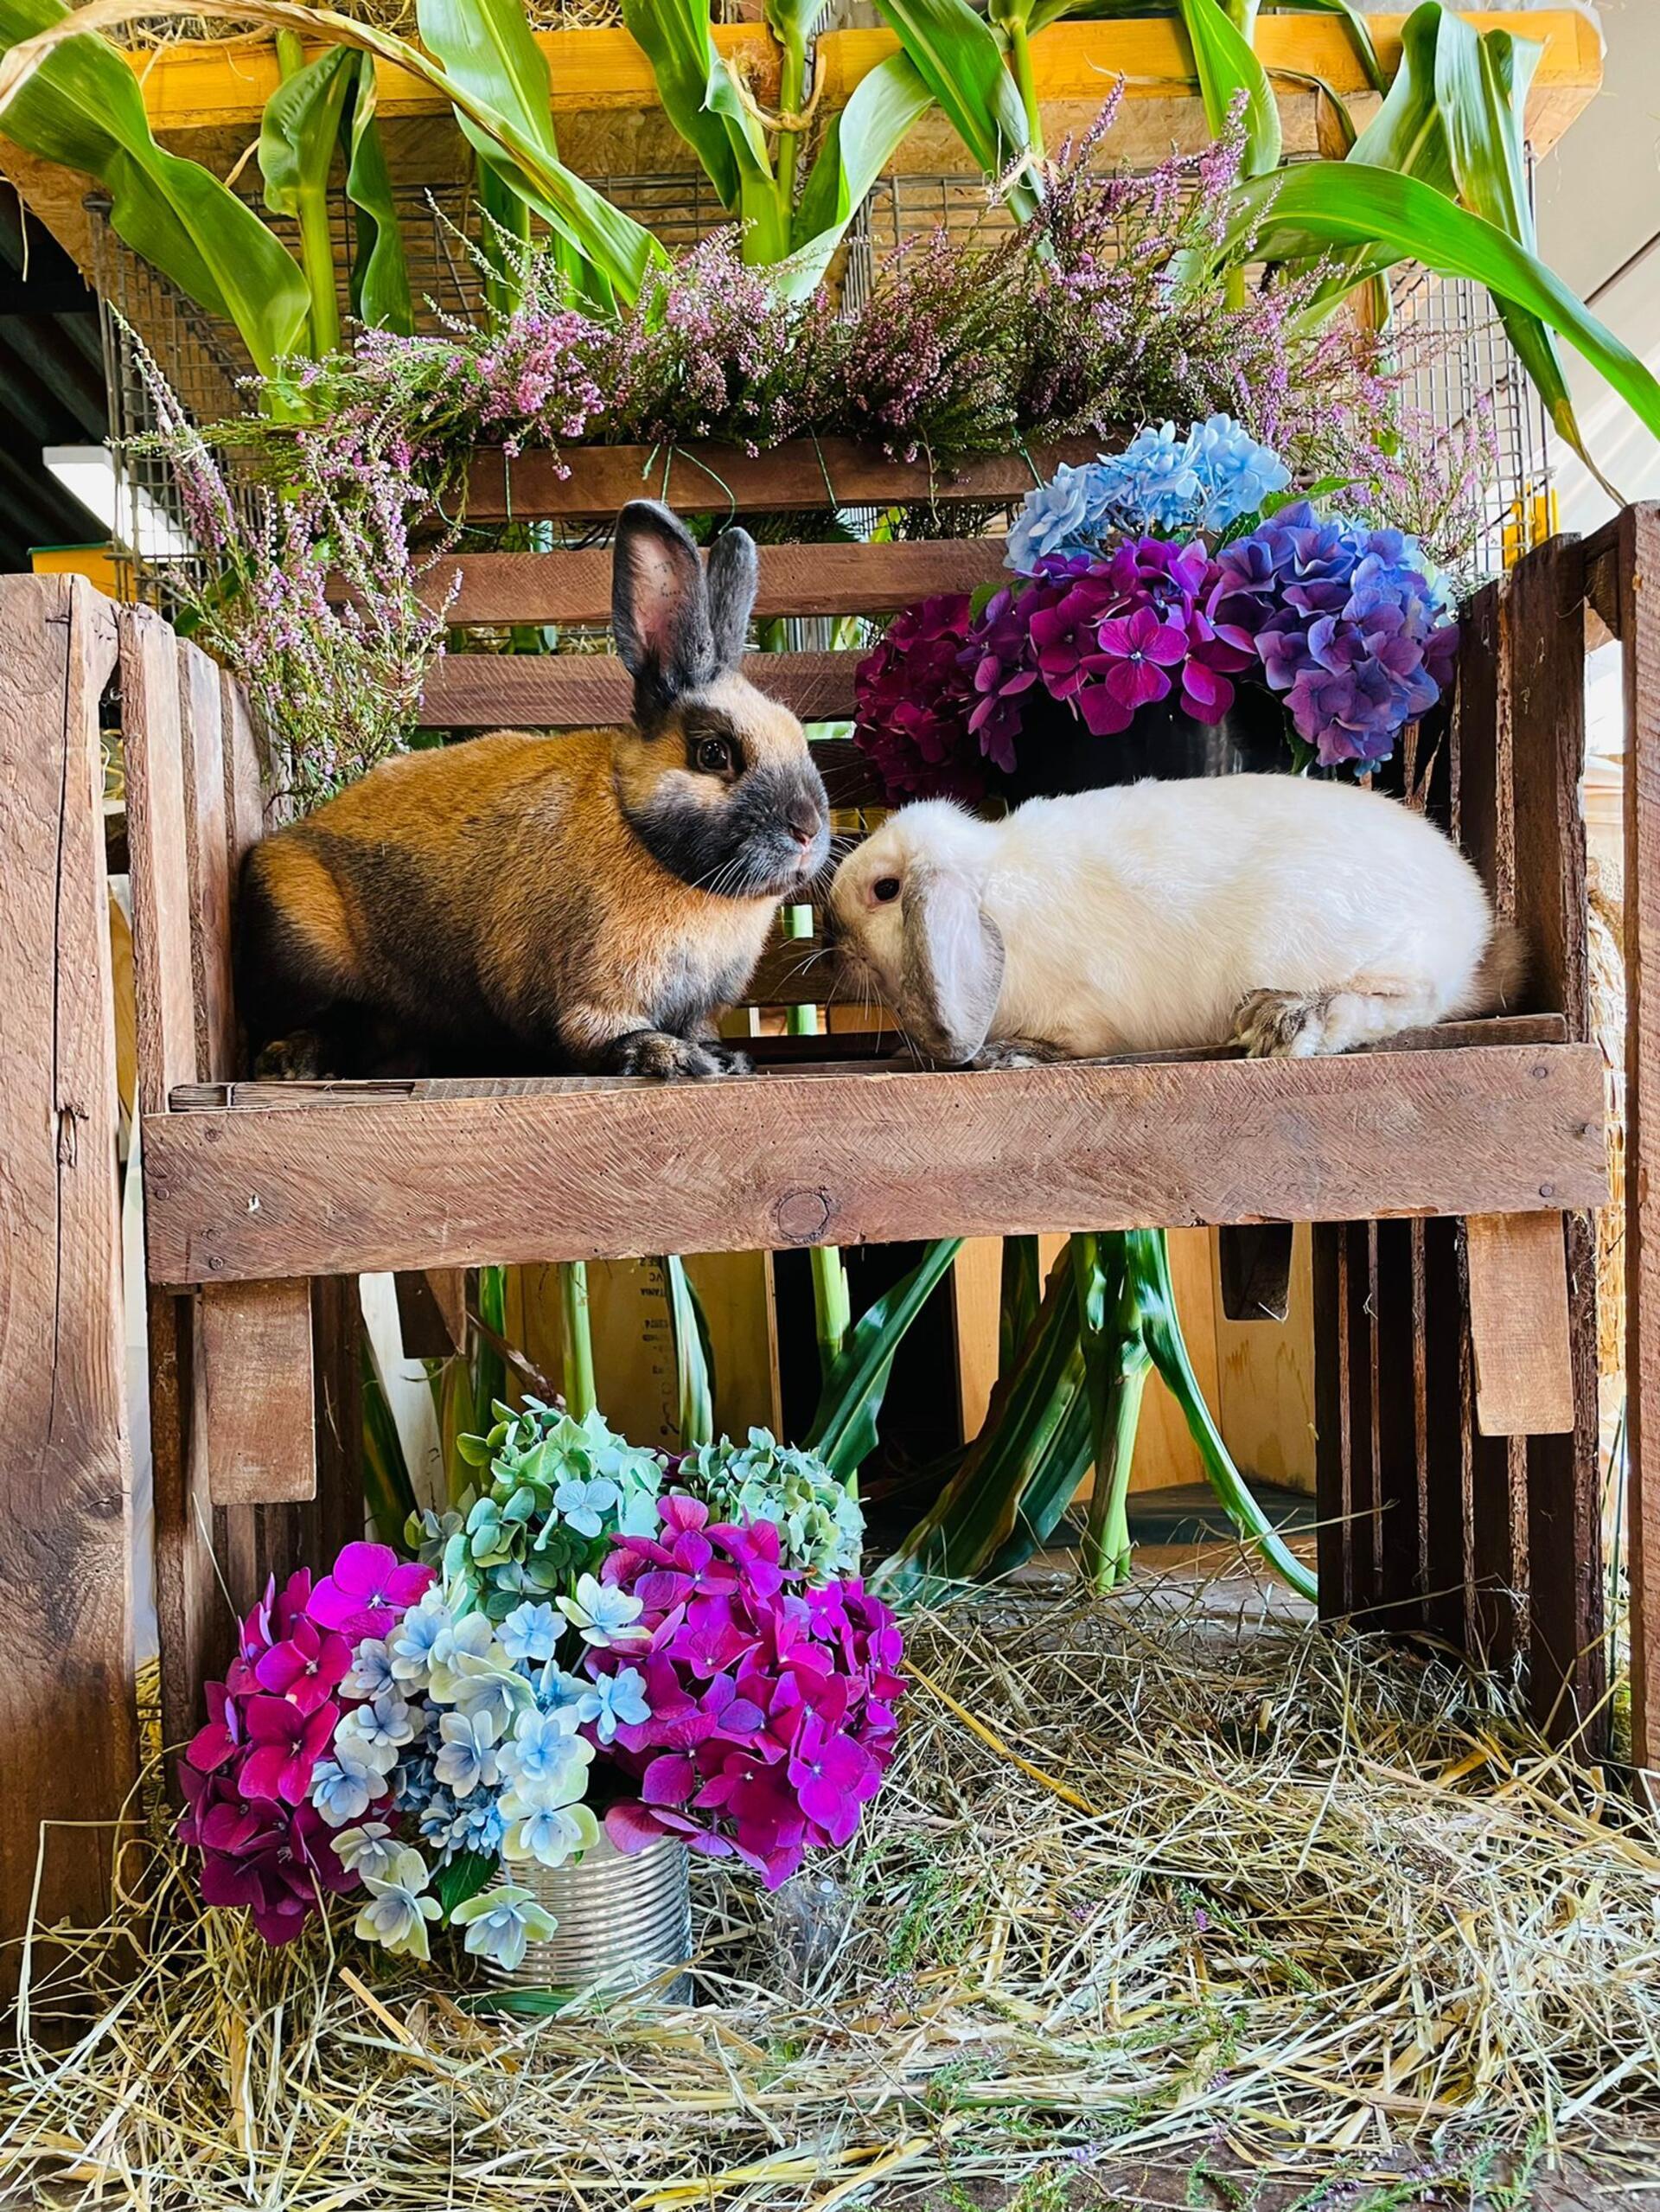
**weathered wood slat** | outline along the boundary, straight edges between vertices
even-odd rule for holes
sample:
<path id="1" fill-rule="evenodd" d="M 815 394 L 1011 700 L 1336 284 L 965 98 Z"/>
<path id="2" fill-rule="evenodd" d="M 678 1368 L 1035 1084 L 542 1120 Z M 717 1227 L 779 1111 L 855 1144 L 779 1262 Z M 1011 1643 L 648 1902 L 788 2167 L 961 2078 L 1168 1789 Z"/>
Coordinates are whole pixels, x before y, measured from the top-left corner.
<path id="1" fill-rule="evenodd" d="M 408 1359 L 444 1359 L 464 1349 L 466 1323 L 466 1274 L 462 1269 L 431 1269 L 400 1272 L 393 1278 L 404 1354 Z"/>
<path id="2" fill-rule="evenodd" d="M 935 594 L 971 593 L 983 584 L 1006 577 L 1002 539 L 764 546 L 760 550 L 760 580 L 754 613 L 759 618 L 829 617 L 891 612 Z M 548 623 L 609 624 L 611 617 L 612 553 L 603 547 L 547 552 L 473 554 L 435 565 L 422 583 L 423 598 L 439 605 L 458 579 L 448 619 L 456 626 Z"/>
<path id="3" fill-rule="evenodd" d="M 304 1281 L 204 1285 L 197 1332 L 209 1497 L 215 1506 L 229 1507 L 307 1500 L 316 1493 L 316 1462 L 313 1431 L 310 1297 Z"/>
<path id="4" fill-rule="evenodd" d="M 1544 1214 L 1510 1216 L 1472 1215 L 1466 1224 L 1468 1286 L 1477 1414 L 1481 1435 L 1491 1438 L 1571 1432 L 1575 1416 L 1565 1263 L 1559 1224 Z"/>
<path id="5" fill-rule="evenodd" d="M 1625 930 L 1627 970 L 1625 1212 L 1627 1437 L 1629 1474 L 1628 1544 L 1633 1761 L 1638 1767 L 1660 1772 L 1660 1166 L 1651 1160 L 1654 1128 L 1660 1119 L 1660 508 L 1646 504 L 1618 518 L 1618 590 L 1611 613 L 1625 653 Z"/>
<path id="6" fill-rule="evenodd" d="M 1346 1611 L 1370 1620 L 1379 1597 L 1380 1506 L 1377 1461 L 1376 1368 L 1373 1323 L 1375 1285 L 1374 1255 L 1375 1222 L 1350 1221 L 1346 1230 L 1345 1317 L 1348 1341 L 1346 1367 L 1345 1449 L 1347 1486 L 1345 1531 Z"/>
<path id="7" fill-rule="evenodd" d="M 1034 483 L 1047 481 L 1061 463 L 1086 463 L 1100 451 L 1101 438 L 1076 438 L 1031 449 L 1030 455 L 989 455 L 946 469 L 923 459 L 909 463 L 888 460 L 877 449 L 845 439 L 788 441 L 754 457 L 730 445 L 693 441 L 678 447 L 588 446 L 560 454 L 527 451 L 509 463 L 501 451 L 480 451 L 469 466 L 465 506 L 469 521 L 610 517 L 631 498 L 658 498 L 680 512 L 724 515 L 902 504 L 1006 503 L 1020 500 Z"/>
<path id="8" fill-rule="evenodd" d="M 418 718 L 421 727 L 482 730 L 498 727 L 565 729 L 627 724 L 631 715 L 632 686 L 620 662 L 611 655 L 450 654 L 438 662 L 427 679 Z M 853 651 L 749 655 L 743 673 L 769 696 L 784 703 L 803 721 L 846 721 L 854 710 L 854 674 L 860 655 Z"/>
<path id="9" fill-rule="evenodd" d="M 516 1076 L 508 1077 L 331 1079 L 311 1082 L 246 1082 L 179 1085 L 169 1100 L 170 1111 L 180 1113 L 228 1106 L 274 1110 L 330 1103 L 348 1108 L 373 1098 L 505 1098 L 574 1091 L 663 1088 L 656 1079 L 645 1077 Z M 1401 1033 L 1383 1044 L 1358 1047 L 1355 1058 L 1385 1052 L 1473 1049 L 1478 1047 L 1560 1045 L 1567 1040 L 1560 1015 L 1495 1017 Z M 919 1067 L 892 1033 L 839 1031 L 831 1036 L 760 1038 L 746 1040 L 744 1049 L 757 1058 L 810 1064 L 814 1074 L 833 1075 L 846 1071 L 846 1064 L 867 1061 L 874 1044 L 891 1072 Z M 1073 1064 L 1103 1068 L 1172 1066 L 1242 1059 L 1240 1048 L 1229 1045 L 1116 1056 Z"/>
<path id="10" fill-rule="evenodd" d="M 1316 1224 L 1312 1230 L 1312 1261 L 1318 1599 L 1322 1619 L 1339 1619 L 1346 1614 L 1350 1592 L 1345 1417 L 1348 1332 L 1346 1323 L 1346 1225 L 1340 1223 Z"/>
<path id="11" fill-rule="evenodd" d="M 186 823 L 184 750 L 177 642 L 159 613 L 144 606 L 120 609 L 118 618 L 133 907 L 135 987 L 138 1029 L 139 1104 L 142 1113 L 160 1111 L 174 1085 L 195 1079 L 199 1072 L 194 1000 L 189 860 Z"/>
<path id="12" fill-rule="evenodd" d="M 184 816 L 188 871 L 193 990 L 198 1067 L 205 1077 L 230 1077 L 236 1067 L 236 1038 L 232 994 L 230 835 L 227 815 L 222 706 L 222 672 L 200 649 L 182 640 L 178 646 L 184 786 Z"/>
<path id="13" fill-rule="evenodd" d="M 1532 1209 L 1597 1202 L 1606 1193 L 1599 1057 L 1593 1048 L 1495 1048 L 1294 1062 L 1224 1062 L 937 1074 L 871 1072 L 654 1087 L 611 1086 L 499 1098 L 385 1098 L 266 1111 L 240 1107 L 157 1116 L 150 1127 L 148 1172 L 151 1276 L 171 1283 L 682 1250 L 750 1250 L 1040 1230 Z"/>
<path id="14" fill-rule="evenodd" d="M 1578 541 L 1559 538 L 1522 560 L 1511 581 L 1510 652 L 1518 920 L 1535 958 L 1536 995 L 1564 1013 L 1573 1038 L 1589 1034 L 1589 991 L 1585 834 L 1578 794 L 1585 753 L 1584 560 Z M 1528 1444 L 1530 1691 L 1537 1715 L 1561 1734 L 1573 1730 L 1601 1708 L 1606 1681 L 1596 1346 L 1594 1237 L 1587 1218 L 1566 1224 L 1567 1261 L 1573 1295 L 1572 1352 L 1577 1417 L 1572 1434 L 1530 1437 Z"/>
<path id="15" fill-rule="evenodd" d="M 1418 1421 L 1418 1352 L 1421 1338 L 1414 1296 L 1413 1239 L 1419 1224 L 1398 1220 L 1375 1224 L 1372 1301 L 1376 1454 L 1379 1514 L 1376 1624 L 1396 1633 L 1421 1625 L 1424 1584 L 1422 1518 L 1420 1508 Z"/>
<path id="16" fill-rule="evenodd" d="M 0 1997 L 11 1991 L 40 1862 L 39 1924 L 94 1925 L 108 1909 L 115 1828 L 137 1770 L 129 1552 L 131 1538 L 116 1141 L 118 1114 L 99 707 L 117 648 L 108 606 L 80 579 L 31 576 L 0 582 L 0 877 L 7 893 L 5 983 L 0 993 L 0 1397 L 5 1429 L 0 1466 L 0 1628 L 7 1659 L 0 1678 Z M 34 1960 L 37 1987 L 52 1980 L 50 1946 Z M 42 1858 L 42 1822 L 56 1824 Z"/>

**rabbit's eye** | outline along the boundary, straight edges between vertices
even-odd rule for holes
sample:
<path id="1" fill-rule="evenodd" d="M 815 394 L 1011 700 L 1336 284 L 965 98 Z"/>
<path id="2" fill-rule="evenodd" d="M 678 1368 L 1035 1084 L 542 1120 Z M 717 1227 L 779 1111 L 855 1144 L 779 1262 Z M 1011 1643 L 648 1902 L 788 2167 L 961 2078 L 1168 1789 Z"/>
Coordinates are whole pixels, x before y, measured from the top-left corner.
<path id="1" fill-rule="evenodd" d="M 891 903 L 899 897 L 902 886 L 899 878 L 889 876 L 878 879 L 872 886 L 872 898 L 878 903 Z"/>
<path id="2" fill-rule="evenodd" d="M 701 772 L 716 775 L 730 774 L 733 766 L 732 747 L 727 739 L 713 737 L 706 737 L 697 741 L 694 751 L 695 766 Z"/>

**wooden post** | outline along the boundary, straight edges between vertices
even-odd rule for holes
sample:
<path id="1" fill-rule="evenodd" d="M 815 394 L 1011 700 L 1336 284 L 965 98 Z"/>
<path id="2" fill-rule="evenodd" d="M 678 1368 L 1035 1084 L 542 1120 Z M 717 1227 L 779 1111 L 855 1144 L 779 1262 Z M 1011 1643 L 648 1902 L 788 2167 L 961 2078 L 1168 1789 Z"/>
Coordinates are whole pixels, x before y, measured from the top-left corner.
<path id="1" fill-rule="evenodd" d="M 1647 1160 L 1650 1123 L 1660 1112 L 1660 507 L 1647 505 L 1629 510 L 1618 522 L 1617 630 L 1624 647 L 1626 737 L 1625 792 L 1625 921 L 1627 999 L 1626 1064 L 1626 1199 L 1628 1541 L 1633 1763 L 1650 1772 L 1660 1770 L 1660 1173 Z"/>
<path id="2" fill-rule="evenodd" d="M 1585 560 L 1578 540 L 1559 538 L 1523 559 L 1511 578 L 1510 637 L 1516 911 L 1534 963 L 1534 988 L 1542 1005 L 1562 1011 L 1574 1041 L 1589 1035 L 1586 850 L 1578 790 L 1584 764 Z M 1573 1212 L 1564 1218 L 1564 1255 L 1571 1300 L 1570 1357 L 1576 1418 L 1570 1433 L 1529 1436 L 1527 1444 L 1530 1692 L 1536 1716 L 1559 1737 L 1590 1725 L 1585 1748 L 1594 1753 L 1606 1731 L 1603 1704 L 1606 1680 L 1602 1579 L 1594 1234 L 1588 1215 Z"/>
<path id="3" fill-rule="evenodd" d="M 0 581 L 0 879 L 7 890 L 8 976 L 0 997 L 0 1736 L 5 1778 L 0 1804 L 0 1982 L 15 1980 L 19 1954 L 9 1947 L 26 1924 L 40 1859 L 39 1921 L 99 1920 L 107 1907 L 115 1827 L 137 1771 L 130 1585 L 131 1506 L 116 1147 L 118 1113 L 99 708 L 116 653 L 111 610 L 83 580 L 62 575 Z"/>

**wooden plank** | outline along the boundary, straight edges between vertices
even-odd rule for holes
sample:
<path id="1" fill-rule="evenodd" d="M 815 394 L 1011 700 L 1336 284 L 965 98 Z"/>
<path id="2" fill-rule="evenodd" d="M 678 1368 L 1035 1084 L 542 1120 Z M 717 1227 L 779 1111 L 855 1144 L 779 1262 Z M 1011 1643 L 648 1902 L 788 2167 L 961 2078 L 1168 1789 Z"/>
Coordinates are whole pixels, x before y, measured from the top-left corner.
<path id="1" fill-rule="evenodd" d="M 1512 575 L 1510 642 L 1518 921 L 1530 944 L 1536 1002 L 1561 1010 L 1576 1040 L 1590 1033 L 1585 835 L 1578 794 L 1585 756 L 1584 559 L 1578 541 L 1560 538 L 1524 558 Z M 1599 1710 L 1605 1679 L 1594 1248 L 1590 1223 L 1582 1219 L 1566 1224 L 1576 1419 L 1573 1434 L 1531 1437 L 1528 1442 L 1529 1555 L 1531 1567 L 1529 1682 L 1536 1713 L 1558 1733 L 1571 1731 Z"/>
<path id="2" fill-rule="evenodd" d="M 631 719 L 632 685 L 620 662 L 611 655 L 448 654 L 431 670 L 418 716 L 420 727 L 482 730 L 503 727 L 553 730 L 616 726 Z M 759 689 L 790 707 L 804 721 L 845 721 L 853 715 L 857 651 L 746 655 L 743 672 Z"/>
<path id="3" fill-rule="evenodd" d="M 501 451 L 479 451 L 469 468 L 465 511 L 470 523 L 530 519 L 610 518 L 632 498 L 656 498 L 679 511 L 720 515 L 895 504 L 1014 503 L 1036 483 L 1048 480 L 1062 463 L 1080 463 L 1094 459 L 1102 442 L 1100 438 L 1074 438 L 1031 449 L 1030 457 L 1009 454 L 978 457 L 954 465 L 889 460 L 878 448 L 844 438 L 787 440 L 760 455 L 707 440 L 674 446 L 590 446 L 562 451 L 527 451 L 509 461 Z"/>
<path id="4" fill-rule="evenodd" d="M 197 1063 L 205 1076 L 231 1077 L 236 1071 L 235 1020 L 232 1000 L 231 853 L 225 778 L 225 744 L 222 726 L 222 671 L 195 646 L 182 640 L 178 645 L 184 777 L 184 814 L 188 862 Z"/>
<path id="5" fill-rule="evenodd" d="M 1633 1763 L 1660 1773 L 1660 1166 L 1651 1159 L 1654 1124 L 1660 1120 L 1660 508 L 1645 504 L 1620 517 L 1618 584 L 1614 623 L 1625 649 L 1625 943 L 1627 992 L 1625 1238 L 1628 1504 L 1627 1514 Z"/>
<path id="6" fill-rule="evenodd" d="M 1376 1384 L 1373 1341 L 1374 1222 L 1353 1221 L 1346 1228 L 1345 1317 L 1348 1342 L 1345 1363 L 1346 1403 L 1344 1412 L 1346 1490 L 1344 1539 L 1345 1559 L 1345 1611 L 1363 1620 L 1370 1619 L 1377 1601 L 1380 1538 Z"/>
<path id="7" fill-rule="evenodd" d="M 1344 1618 L 1349 1601 L 1348 1548 L 1345 1535 L 1348 1501 L 1344 1418 L 1348 1337 L 1346 1323 L 1347 1225 L 1338 1223 L 1314 1225 L 1311 1231 L 1313 1318 L 1318 1602 L 1321 1619 Z"/>
<path id="8" fill-rule="evenodd" d="M 214 1506 L 231 1506 L 304 1500 L 316 1494 L 316 1465 L 312 1431 L 311 1319 L 309 1290 L 303 1281 L 206 1284 L 201 1292 L 197 1343 L 203 1390 L 208 1493 Z"/>
<path id="9" fill-rule="evenodd" d="M 346 1543 L 361 1539 L 366 1531 L 361 1460 L 363 1434 L 361 1294 L 356 1275 L 322 1275 L 310 1285 L 316 1395 L 315 1421 L 317 1476 L 316 1504 L 291 1508 L 300 1520 L 293 1538 L 296 1558 L 331 1562 Z"/>
<path id="10" fill-rule="evenodd" d="M 858 1072 L 679 1085 L 600 1085 L 495 1098 L 365 1098 L 352 1105 L 212 1109 L 155 1117 L 147 1172 L 152 1278 L 169 1283 L 680 1250 L 767 1249 L 964 1234 L 1426 1212 L 1517 1211 L 1599 1202 L 1605 1194 L 1600 1058 L 1594 1048 L 1493 1048 L 1462 1052 L 1108 1068 L 1074 1064 L 972 1073 Z"/>
<path id="11" fill-rule="evenodd" d="M 0 581 L 0 875 L 7 897 L 6 981 L 0 996 L 0 1397 L 5 1447 L 0 1456 L 0 1627 L 7 1659 L 0 1678 L 0 1984 L 11 1988 L 40 1864 L 37 1923 L 96 1924 L 107 1910 L 118 1821 L 138 1769 L 130 1589 L 131 1473 L 125 1397 L 115 1039 L 102 805 L 99 697 L 117 655 L 109 607 L 83 580 L 64 575 Z"/>
<path id="12" fill-rule="evenodd" d="M 1103 86 L 1121 76 L 1128 105 L 1169 102 L 1174 92 L 1192 86 L 1192 57 L 1178 23 L 1144 16 L 1107 24 L 1058 23 L 1042 30 L 1031 42 L 1035 87 L 1041 104 L 1057 112 L 1045 117 L 1046 135 L 1052 146 L 1066 126 L 1081 127 L 1100 109 Z M 1466 19 L 1480 29 L 1504 27 L 1546 46 L 1528 103 L 1527 131 L 1536 153 L 1553 143 L 1593 99 L 1602 81 L 1600 47 L 1594 25 L 1570 8 L 1539 12 L 1468 11 Z M 1324 82 L 1365 116 L 1370 91 L 1342 23 L 1266 15 L 1254 31 L 1254 46 L 1284 99 L 1295 83 Z M 833 112 L 870 72 L 897 51 L 897 41 L 886 30 L 853 29 L 831 33 L 817 40 L 815 87 L 822 80 L 821 103 Z M 1401 14 L 1368 16 L 1382 66 L 1391 79 L 1401 63 Z M 904 144 L 895 159 L 900 174 L 920 175 L 932 169 Z"/>
<path id="13" fill-rule="evenodd" d="M 466 1325 L 466 1275 L 460 1269 L 403 1271 L 393 1278 L 405 1357 L 411 1359 L 445 1359 L 464 1348 Z"/>
<path id="14" fill-rule="evenodd" d="M 1465 1649 L 1472 1549 L 1466 1470 L 1465 1430 L 1462 1416 L 1462 1366 L 1465 1308 L 1459 1269 L 1458 1224 L 1451 1220 L 1425 1221 L 1414 1252 L 1423 1352 L 1421 1451 L 1426 1626 L 1455 1648 Z"/>
<path id="15" fill-rule="evenodd" d="M 161 1111 L 173 1086 L 198 1079 L 191 937 L 190 878 L 184 794 L 184 744 L 176 639 L 155 610 L 133 604 L 118 610 L 118 621 L 133 912 L 140 1111 L 145 1115 Z"/>
<path id="16" fill-rule="evenodd" d="M 1491 1437 L 1558 1434 L 1573 1430 L 1575 1416 L 1566 1272 L 1560 1223 L 1548 1214 L 1472 1216 L 1467 1223 L 1468 1289 L 1478 1421 L 1482 1435 Z"/>
<path id="17" fill-rule="evenodd" d="M 265 833 L 265 779 L 245 691 L 236 679 L 227 671 L 221 673 L 221 724 L 224 748 L 224 779 L 227 796 L 226 819 L 233 903 L 242 860 L 248 848 Z"/>
<path id="18" fill-rule="evenodd" d="M 760 580 L 754 613 L 757 618 L 827 617 L 891 611 L 935 594 L 970 594 L 983 584 L 1006 579 L 1002 539 L 763 546 L 760 551 Z M 456 579 L 459 586 L 449 606 L 449 621 L 456 626 L 527 623 L 610 623 L 613 554 L 605 547 L 549 552 L 474 554 L 436 565 L 422 581 L 422 597 L 442 605 Z"/>
<path id="19" fill-rule="evenodd" d="M 1372 1359 L 1375 1380 L 1375 1458 L 1379 1518 L 1376 1597 L 1373 1612 L 1378 1626 L 1399 1633 L 1421 1625 L 1424 1583 L 1416 1411 L 1416 1330 L 1413 1271 L 1414 1224 L 1397 1220 L 1374 1224 L 1372 1271 Z"/>
<path id="20" fill-rule="evenodd" d="M 169 1102 L 174 1113 L 228 1106 L 277 1110 L 329 1102 L 348 1107 L 370 1098 L 422 1099 L 550 1096 L 578 1090 L 659 1089 L 655 1079 L 599 1077 L 514 1077 L 467 1078 L 389 1078 L 301 1082 L 243 1082 L 180 1085 Z M 1504 1016 L 1401 1033 L 1382 1044 L 1357 1048 L 1356 1056 L 1390 1052 L 1561 1045 L 1565 1042 L 1565 1025 L 1558 1015 Z M 755 1037 L 745 1040 L 758 1058 L 775 1055 L 780 1063 L 806 1063 L 794 1071 L 832 1076 L 870 1058 L 874 1048 L 894 1071 L 917 1066 L 896 1038 L 859 1030 L 837 1033 L 833 1045 L 826 1037 Z M 1072 1064 L 1082 1067 L 1172 1066 L 1242 1059 L 1240 1049 L 1227 1045 L 1109 1057 Z"/>

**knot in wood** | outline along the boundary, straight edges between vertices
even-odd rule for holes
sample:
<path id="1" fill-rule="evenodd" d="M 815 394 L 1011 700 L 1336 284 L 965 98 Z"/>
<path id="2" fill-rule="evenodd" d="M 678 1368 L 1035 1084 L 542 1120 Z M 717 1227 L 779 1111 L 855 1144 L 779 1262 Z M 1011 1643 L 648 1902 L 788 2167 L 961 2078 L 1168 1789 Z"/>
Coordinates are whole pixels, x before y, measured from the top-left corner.
<path id="1" fill-rule="evenodd" d="M 822 1190 L 797 1186 L 783 1192 L 775 1203 L 771 1211 L 779 1233 L 789 1243 L 808 1244 L 822 1237 L 828 1228 L 833 1209 L 829 1195 Z"/>

